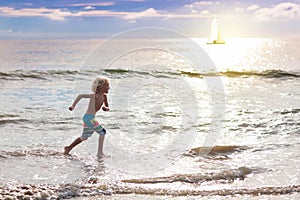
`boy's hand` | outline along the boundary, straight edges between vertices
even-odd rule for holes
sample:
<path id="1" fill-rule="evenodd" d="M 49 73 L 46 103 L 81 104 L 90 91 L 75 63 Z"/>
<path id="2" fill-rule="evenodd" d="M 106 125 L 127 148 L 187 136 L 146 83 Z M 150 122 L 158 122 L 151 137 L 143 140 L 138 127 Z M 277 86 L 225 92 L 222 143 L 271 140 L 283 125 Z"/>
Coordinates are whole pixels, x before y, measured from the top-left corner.
<path id="1" fill-rule="evenodd" d="M 70 112 L 71 111 L 74 109 L 71 105 L 69 108 Z"/>
<path id="2" fill-rule="evenodd" d="M 102 109 L 104 111 L 109 111 L 109 107 L 107 107 L 103 106 Z"/>

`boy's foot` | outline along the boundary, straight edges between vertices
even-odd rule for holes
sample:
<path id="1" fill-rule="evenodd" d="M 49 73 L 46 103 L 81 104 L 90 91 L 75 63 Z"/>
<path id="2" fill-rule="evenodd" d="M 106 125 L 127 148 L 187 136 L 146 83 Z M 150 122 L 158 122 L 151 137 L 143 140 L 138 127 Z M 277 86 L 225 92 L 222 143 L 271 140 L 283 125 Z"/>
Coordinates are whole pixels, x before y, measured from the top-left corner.
<path id="1" fill-rule="evenodd" d="M 67 146 L 65 146 L 64 149 L 64 153 L 62 154 L 69 155 L 71 155 L 69 153 L 71 150 L 71 148 Z"/>

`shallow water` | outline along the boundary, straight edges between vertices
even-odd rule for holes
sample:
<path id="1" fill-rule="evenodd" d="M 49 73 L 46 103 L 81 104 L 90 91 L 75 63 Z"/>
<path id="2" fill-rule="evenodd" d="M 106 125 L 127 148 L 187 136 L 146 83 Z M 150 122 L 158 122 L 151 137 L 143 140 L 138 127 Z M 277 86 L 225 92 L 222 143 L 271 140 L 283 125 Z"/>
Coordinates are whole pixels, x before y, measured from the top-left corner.
<path id="1" fill-rule="evenodd" d="M 53 40 L 29 41 L 1 41 L 0 92 L 1 99 L 0 130 L 0 159 L 1 163 L 0 180 L 2 198 L 13 188 L 21 194 L 24 189 L 17 189 L 29 185 L 27 190 L 48 191 L 53 196 L 70 197 L 83 196 L 116 194 L 117 196 L 102 197 L 110 199 L 116 198 L 129 199 L 142 197 L 146 199 L 167 199 L 172 197 L 163 195 L 202 195 L 204 199 L 242 198 L 273 199 L 297 199 L 299 192 L 299 132 L 300 105 L 299 76 L 299 40 L 263 39 L 237 39 L 229 41 L 225 46 L 206 46 L 204 40 L 198 39 L 193 40 L 202 46 L 217 66 L 218 71 L 197 70 L 183 59 L 176 55 L 162 49 L 176 50 L 183 53 L 188 51 L 188 44 L 177 39 L 151 41 L 161 49 L 141 49 L 119 57 L 107 69 L 99 65 L 110 59 L 109 55 L 122 50 L 114 41 L 100 58 L 92 54 L 86 59 L 90 50 L 98 44 L 101 40 L 83 40 L 57 41 Z M 92 79 L 98 74 L 102 74 L 110 78 L 111 86 L 109 97 L 111 111 L 107 113 L 101 112 L 97 117 L 108 132 L 105 142 L 105 151 L 108 156 L 102 161 L 95 160 L 98 137 L 95 133 L 90 139 L 74 149 L 71 156 L 62 155 L 62 148 L 81 134 L 81 118 L 87 104 L 83 100 L 72 114 L 67 109 L 76 94 L 83 92 L 88 93 Z M 211 91 L 219 85 L 208 85 L 217 80 L 222 80 L 224 95 L 221 90 Z M 129 39 L 117 42 L 125 49 L 131 45 L 133 41 Z M 222 121 L 221 129 L 216 122 Z M 222 105 L 226 106 L 222 116 Z M 141 40 L 133 42 L 144 44 Z M 258 193 L 264 195 L 255 198 Z M 208 196 L 206 190 L 212 191 Z M 197 148 L 205 146 L 209 148 Z"/>

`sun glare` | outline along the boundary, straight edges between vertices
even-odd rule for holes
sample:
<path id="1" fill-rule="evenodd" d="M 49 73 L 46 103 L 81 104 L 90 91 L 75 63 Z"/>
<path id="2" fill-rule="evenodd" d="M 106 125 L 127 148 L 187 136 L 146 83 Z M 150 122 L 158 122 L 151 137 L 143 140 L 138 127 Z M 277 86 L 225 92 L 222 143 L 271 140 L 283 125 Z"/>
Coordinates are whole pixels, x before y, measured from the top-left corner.
<path id="1" fill-rule="evenodd" d="M 206 52 L 212 60 L 217 68 L 218 72 L 231 71 L 262 71 L 268 68 L 269 70 L 271 63 L 264 63 L 264 58 L 270 51 L 269 49 L 276 47 L 276 43 L 273 42 L 272 39 L 258 38 L 235 38 L 225 39 L 226 44 L 219 44 L 211 45 L 207 44 L 207 38 L 194 38 L 193 40 L 201 46 Z"/>

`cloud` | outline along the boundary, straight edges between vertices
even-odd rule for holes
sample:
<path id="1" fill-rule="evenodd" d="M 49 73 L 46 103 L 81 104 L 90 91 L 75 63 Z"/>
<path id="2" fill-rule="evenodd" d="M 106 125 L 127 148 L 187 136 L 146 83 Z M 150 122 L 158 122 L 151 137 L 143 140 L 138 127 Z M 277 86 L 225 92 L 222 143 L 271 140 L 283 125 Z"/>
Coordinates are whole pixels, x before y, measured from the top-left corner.
<path id="1" fill-rule="evenodd" d="M 65 18 L 66 17 L 72 15 L 72 13 L 71 12 L 59 9 L 38 8 L 32 8 L 16 9 L 9 7 L 0 7 L 0 15 L 8 16 L 23 17 L 46 17 L 52 20 L 64 20 Z"/>
<path id="2" fill-rule="evenodd" d="M 206 17 L 212 13 L 217 12 L 216 10 L 218 10 L 221 3 L 217 1 L 198 1 L 189 4 L 185 4 L 182 8 L 181 10 L 182 12 L 187 14 L 190 18 L 199 17 Z M 198 15 L 198 16 L 196 15 L 197 13 Z"/>
<path id="3" fill-rule="evenodd" d="M 210 5 L 214 3 L 211 1 L 201 1 L 199 2 L 194 2 L 195 5 Z"/>
<path id="4" fill-rule="evenodd" d="M 216 1 L 212 2 L 214 1 L 201 1 L 197 2 L 192 2 L 194 3 L 184 5 L 184 8 L 188 8 L 192 9 L 201 8 L 214 5 L 214 4 L 216 5 L 220 5 L 220 2 Z"/>
<path id="5" fill-rule="evenodd" d="M 125 14 L 126 15 L 121 18 L 127 19 L 131 19 L 129 20 L 141 18 L 158 17 L 162 17 L 162 15 L 158 13 L 155 9 L 151 8 L 150 8 L 148 9 L 147 9 L 141 12 L 129 12 Z"/>
<path id="6" fill-rule="evenodd" d="M 262 8 L 258 10 L 255 12 L 255 16 L 259 19 L 265 20 L 276 19 L 292 19 L 296 18 L 300 16 L 300 4 L 293 3 L 287 2 L 282 2 L 284 3 L 280 3 L 270 8 Z"/>
<path id="7" fill-rule="evenodd" d="M 86 17 L 91 16 L 103 16 L 116 17 L 127 20 L 130 20 L 130 22 L 136 22 L 137 19 L 148 18 L 198 18 L 208 14 L 208 11 L 204 11 L 204 13 L 184 14 L 177 14 L 161 11 L 159 11 L 153 8 L 149 8 L 145 10 L 138 12 L 118 12 L 103 10 L 83 11 L 77 12 L 76 16 Z"/>
<path id="8" fill-rule="evenodd" d="M 248 7 L 247 8 L 248 11 L 253 11 L 259 9 L 257 8 L 261 8 L 256 4 L 252 5 Z"/>
<path id="9" fill-rule="evenodd" d="M 91 10 L 91 8 L 84 11 L 75 12 L 71 12 L 67 10 L 56 9 L 42 8 L 31 8 L 17 9 L 9 7 L 0 7 L 0 15 L 4 16 L 23 17 L 44 17 L 48 18 L 52 20 L 65 20 L 66 17 L 86 17 L 90 16 L 109 17 L 114 17 L 127 18 L 133 18 L 131 17 L 127 17 L 131 14 L 130 13 L 124 12 L 116 12 L 104 10 Z"/>
<path id="10" fill-rule="evenodd" d="M 96 8 L 92 6 L 91 6 L 87 6 L 83 8 L 86 10 L 91 10 Z"/>
<path id="11" fill-rule="evenodd" d="M 48 18 L 52 20 L 64 20 L 68 17 L 115 17 L 127 20 L 134 21 L 138 19 L 145 18 L 195 18 L 206 17 L 210 12 L 207 10 L 203 10 L 199 12 L 197 11 L 193 13 L 190 12 L 188 13 L 177 14 L 175 13 L 163 11 L 159 11 L 153 8 L 149 8 L 139 12 L 125 12 L 105 10 L 97 10 L 92 7 L 87 6 L 84 10 L 75 12 L 75 11 L 71 12 L 66 9 L 61 9 L 39 8 L 29 8 L 17 9 L 10 7 L 0 7 L 0 15 L 4 16 L 23 17 L 44 17 Z"/>
<path id="12" fill-rule="evenodd" d="M 140 12 L 120 12 L 105 10 L 98 10 L 84 11 L 80 11 L 76 13 L 75 13 L 71 16 L 90 17 L 116 17 L 128 20 L 133 21 L 140 18 L 160 17 L 164 16 L 160 14 L 155 9 L 151 8 L 150 8 Z"/>
<path id="13" fill-rule="evenodd" d="M 203 10 L 202 12 L 201 10 L 201 14 L 205 15 L 209 15 L 211 13 L 207 10 Z"/>
<path id="14" fill-rule="evenodd" d="M 244 8 L 236 8 L 234 9 L 235 13 L 242 14 L 240 13 L 244 13 Z"/>
<path id="15" fill-rule="evenodd" d="M 80 7 L 95 6 L 103 7 L 106 6 L 112 6 L 116 4 L 113 2 L 101 2 L 99 3 L 78 3 L 70 4 L 67 6 Z"/>

